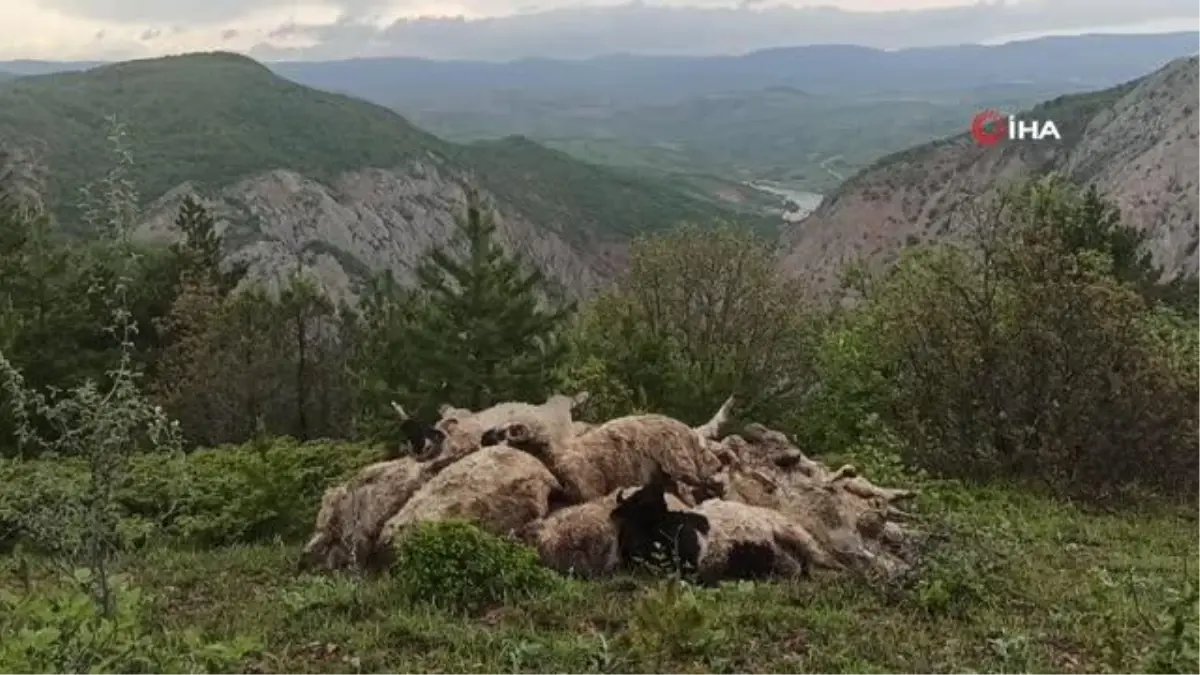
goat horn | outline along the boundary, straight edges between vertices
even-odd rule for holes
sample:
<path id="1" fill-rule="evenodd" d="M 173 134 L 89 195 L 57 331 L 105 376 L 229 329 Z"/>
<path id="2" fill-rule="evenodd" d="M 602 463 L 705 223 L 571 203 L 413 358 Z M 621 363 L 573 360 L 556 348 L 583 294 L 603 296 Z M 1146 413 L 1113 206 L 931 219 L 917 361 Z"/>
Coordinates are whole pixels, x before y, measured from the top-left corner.
<path id="1" fill-rule="evenodd" d="M 400 404 L 392 400 L 391 405 L 392 407 L 399 416 L 404 420 L 408 419 L 409 416 L 407 414 Z"/>

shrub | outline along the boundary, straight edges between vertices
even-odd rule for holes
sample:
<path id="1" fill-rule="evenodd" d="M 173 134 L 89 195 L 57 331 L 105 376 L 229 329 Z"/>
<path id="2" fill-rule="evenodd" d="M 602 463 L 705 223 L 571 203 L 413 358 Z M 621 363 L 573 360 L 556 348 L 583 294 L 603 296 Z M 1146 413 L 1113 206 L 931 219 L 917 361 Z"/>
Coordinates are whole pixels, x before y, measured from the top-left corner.
<path id="1" fill-rule="evenodd" d="M 483 607 L 551 591 L 559 582 L 559 578 L 541 565 L 535 551 L 518 543 L 486 533 L 471 523 L 451 520 L 419 523 L 396 541 L 393 574 L 411 599 L 458 611 L 474 611 Z"/>
<path id="2" fill-rule="evenodd" d="M 1028 189 L 973 223 L 971 246 L 910 250 L 883 278 L 861 285 L 865 302 L 843 320 L 821 361 L 824 388 L 812 404 L 814 413 L 828 412 L 830 419 L 809 426 L 808 433 L 823 442 L 853 443 L 865 410 L 874 410 L 903 439 L 907 462 L 944 476 L 977 480 L 1019 478 L 1090 499 L 1117 498 L 1141 487 L 1176 495 L 1195 495 L 1197 475 L 1197 326 L 1174 312 L 1147 300 L 1138 282 L 1124 280 L 1102 242 L 1083 247 L 1078 229 L 1087 226 L 1060 185 L 1052 183 Z"/>
<path id="3" fill-rule="evenodd" d="M 162 537 L 193 545 L 211 546 L 276 538 L 292 540 L 308 535 L 325 489 L 347 478 L 378 455 L 378 449 L 366 444 L 299 443 L 288 437 L 248 444 L 195 451 L 180 459 L 158 454 L 134 455 L 116 492 L 122 548 L 134 547 Z M 87 478 L 86 466 L 80 459 L 62 458 L 39 460 L 0 460 L 0 484 L 15 486 L 0 493 L 0 550 L 13 545 L 27 530 L 26 523 L 47 521 L 65 509 L 76 507 L 84 497 Z"/>
<path id="4" fill-rule="evenodd" d="M 256 641 L 242 637 L 231 643 L 209 643 L 196 631 L 165 633 L 152 630 L 150 604 L 142 591 L 115 577 L 108 583 L 116 599 L 112 616 L 105 616 L 89 594 L 88 588 L 93 584 L 88 570 L 80 569 L 57 585 L 38 588 L 21 596 L 0 589 L 0 633 L 6 636 L 0 643 L 0 672 L 226 672 L 238 669 L 237 663 L 261 648 Z"/>

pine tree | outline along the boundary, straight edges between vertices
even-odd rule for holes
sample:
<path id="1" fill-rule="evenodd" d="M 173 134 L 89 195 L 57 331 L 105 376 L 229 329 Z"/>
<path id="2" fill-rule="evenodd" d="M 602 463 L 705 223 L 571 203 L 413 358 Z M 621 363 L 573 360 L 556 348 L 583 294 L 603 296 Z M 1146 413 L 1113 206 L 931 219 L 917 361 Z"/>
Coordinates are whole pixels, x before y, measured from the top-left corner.
<path id="1" fill-rule="evenodd" d="M 436 247 L 418 269 L 419 287 L 427 305 L 411 331 L 410 339 L 421 355 L 420 363 L 412 365 L 424 372 L 423 380 L 435 388 L 425 395 L 440 395 L 441 400 L 476 410 L 505 399 L 538 401 L 554 386 L 557 370 L 566 354 L 566 344 L 558 338 L 560 327 L 574 309 L 570 304 L 553 310 L 542 305 L 544 277 L 536 271 L 526 271 L 518 260 L 507 255 L 495 240 L 495 224 L 481 210 L 478 196 L 469 191 L 467 213 L 455 240 L 465 251 L 458 256 Z"/>
<path id="2" fill-rule="evenodd" d="M 181 272 L 204 276 L 221 290 L 222 295 L 228 294 L 246 274 L 246 265 L 236 265 L 227 271 L 221 271 L 220 266 L 222 260 L 223 238 L 217 231 L 215 221 L 207 209 L 192 195 L 187 195 L 181 203 L 174 223 L 182 235 L 181 240 L 170 248 L 176 257 Z"/>

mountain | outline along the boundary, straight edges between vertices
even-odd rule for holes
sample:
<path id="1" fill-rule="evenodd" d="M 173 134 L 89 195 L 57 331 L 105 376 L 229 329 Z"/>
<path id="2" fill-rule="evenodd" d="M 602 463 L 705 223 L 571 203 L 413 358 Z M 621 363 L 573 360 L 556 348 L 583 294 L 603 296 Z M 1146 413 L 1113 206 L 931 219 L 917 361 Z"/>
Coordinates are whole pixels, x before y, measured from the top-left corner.
<path id="1" fill-rule="evenodd" d="M 1199 36 L 1192 32 L 1155 35 L 1090 35 L 1044 38 L 993 46 L 969 45 L 889 51 L 849 45 L 819 45 L 759 51 L 744 55 L 700 58 L 616 56 L 578 61 L 526 60 L 506 63 L 407 59 L 368 59 L 315 63 L 275 63 L 271 68 L 296 81 L 320 88 L 345 92 L 392 107 L 416 123 L 450 140 L 469 141 L 520 134 L 589 162 L 672 175 L 711 174 L 741 181 L 776 181 L 795 189 L 822 193 L 879 157 L 965 129 L 973 113 L 985 108 L 1022 109 L 1057 95 L 1108 87 L 1154 70 L 1172 59 L 1195 53 Z"/>
<path id="2" fill-rule="evenodd" d="M 1063 135 L 1062 142 L 1021 143 L 1005 142 L 985 149 L 963 134 L 889 156 L 849 179 L 808 217 L 789 227 L 785 235 L 789 251 L 784 266 L 828 289 L 842 265 L 860 255 L 877 266 L 891 262 L 901 247 L 920 241 L 959 236 L 961 225 L 951 216 L 957 206 L 993 192 L 1011 178 L 1057 171 L 1079 183 L 1093 183 L 1118 204 L 1126 220 L 1151 232 L 1150 250 L 1169 275 L 1197 272 L 1197 177 L 1200 172 L 1197 106 L 1200 76 L 1197 57 L 1176 60 L 1146 76 L 1103 91 L 1055 98 L 1018 117 L 1054 121 Z"/>
<path id="3" fill-rule="evenodd" d="M 102 61 L 58 61 L 19 59 L 18 60 L 0 61 L 0 70 L 17 76 L 39 75 L 86 70 L 107 63 Z"/>
<path id="4" fill-rule="evenodd" d="M 647 105 L 674 102 L 706 94 L 755 91 L 781 86 L 819 94 L 952 91 L 1008 83 L 1048 87 L 1099 88 L 1137 77 L 1175 58 L 1196 53 L 1200 34 L 1192 31 L 1160 34 L 1055 36 L 988 46 L 969 44 L 888 51 L 863 46 L 822 44 L 762 50 L 742 55 L 691 57 L 617 55 L 579 60 L 524 59 L 515 61 L 436 61 L 412 58 L 379 58 L 316 62 L 277 62 L 271 67 L 281 75 L 310 86 L 346 93 L 391 106 L 468 104 L 491 92 L 518 92 L 526 99 L 589 97 L 614 105 Z"/>
<path id="5" fill-rule="evenodd" d="M 708 196 L 744 190 L 738 183 L 769 181 L 789 190 L 823 193 L 882 156 L 963 130 L 974 113 L 983 108 L 1023 109 L 1054 96 L 1112 86 L 1155 69 L 1174 58 L 1196 53 L 1200 34 L 1193 32 L 1129 35 L 1097 34 L 1040 38 L 997 45 L 960 45 L 890 51 L 862 46 L 823 44 L 762 50 L 740 55 L 697 57 L 616 55 L 580 60 L 525 59 L 508 62 L 376 58 L 318 62 L 279 62 L 267 64 L 273 71 L 303 85 L 358 97 L 392 108 L 420 127 L 448 140 L 462 143 L 522 136 L 585 161 L 695 185 L 717 185 Z M 27 74 L 94 67 L 93 62 L 0 62 L 0 69 Z"/>
<path id="6" fill-rule="evenodd" d="M 676 176 L 702 172 L 742 181 L 775 181 L 800 190 L 822 193 L 882 156 L 962 130 L 979 109 L 1027 107 L 1063 91 L 1032 86 L 982 87 L 958 92 L 910 94 L 817 95 L 783 86 L 757 91 L 705 95 L 670 104 L 620 108 L 584 102 L 523 100 L 503 93 L 481 104 L 431 109 L 407 109 L 402 112 L 421 126 L 452 140 L 467 141 L 510 134 L 528 134 L 541 143 L 590 162 Z"/>
<path id="7" fill-rule="evenodd" d="M 414 126 L 390 110 L 341 95 L 322 92 L 289 82 L 248 58 L 225 52 L 124 62 L 80 72 L 23 77 L 0 90 L 0 139 L 38 147 L 53 171 L 49 197 L 66 228 L 83 235 L 73 197 L 84 183 L 98 177 L 111 162 L 105 138 L 105 114 L 114 113 L 128 126 L 130 147 L 137 163 L 133 177 L 148 203 L 147 235 L 166 236 L 175 205 L 186 190 L 198 189 L 226 221 L 235 256 L 253 258 L 257 274 L 267 275 L 302 252 L 337 293 L 348 293 L 365 270 L 391 269 L 406 279 L 415 260 L 431 245 L 444 242 L 464 204 L 463 181 L 470 179 L 494 202 L 506 245 L 525 254 L 575 296 L 589 291 L 614 272 L 630 236 L 686 220 L 705 222 L 734 214 L 723 207 L 666 184 L 650 182 L 580 162 L 521 138 L 468 146 L 450 144 Z"/>

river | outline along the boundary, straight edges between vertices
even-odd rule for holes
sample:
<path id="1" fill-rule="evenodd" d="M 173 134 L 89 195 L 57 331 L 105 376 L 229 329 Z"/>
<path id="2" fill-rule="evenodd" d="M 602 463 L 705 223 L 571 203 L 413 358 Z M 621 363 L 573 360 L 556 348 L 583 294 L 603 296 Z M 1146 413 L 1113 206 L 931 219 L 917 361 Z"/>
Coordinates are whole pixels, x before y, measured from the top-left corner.
<path id="1" fill-rule="evenodd" d="M 786 222 L 795 222 L 801 220 L 815 210 L 820 204 L 823 198 L 821 194 L 797 190 L 782 185 L 758 181 L 754 181 L 746 184 L 755 189 L 782 197 L 786 200 L 788 206 L 780 213 Z"/>

